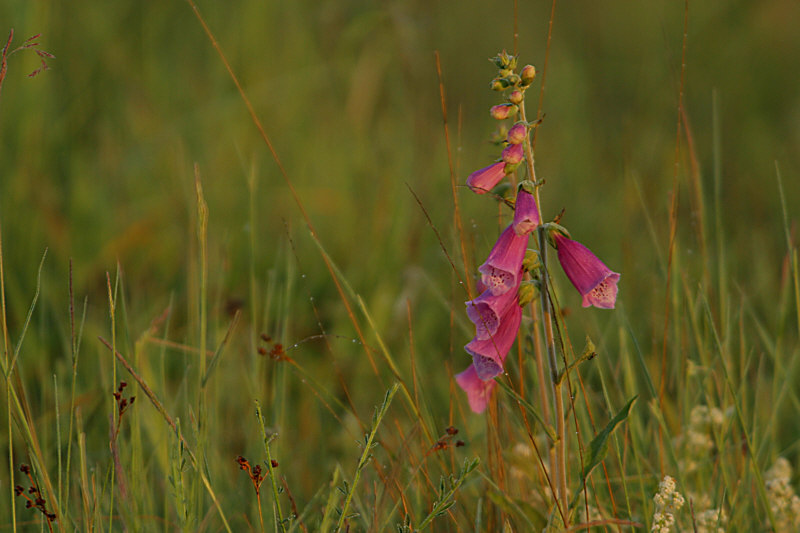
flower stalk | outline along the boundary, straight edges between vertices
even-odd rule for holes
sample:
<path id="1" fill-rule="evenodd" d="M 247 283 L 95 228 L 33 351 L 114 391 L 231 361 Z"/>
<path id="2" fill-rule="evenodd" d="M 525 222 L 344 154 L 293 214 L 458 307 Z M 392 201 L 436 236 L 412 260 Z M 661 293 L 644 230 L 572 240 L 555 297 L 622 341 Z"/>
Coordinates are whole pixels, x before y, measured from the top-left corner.
<path id="1" fill-rule="evenodd" d="M 516 186 L 516 195 L 499 188 L 492 194 L 514 209 L 513 220 L 500 236 L 485 262 L 479 267 L 481 295 L 467 302 L 467 314 L 475 326 L 476 336 L 464 347 L 472 357 L 472 364 L 454 379 L 465 392 L 472 410 L 479 413 L 484 411 L 496 386 L 495 378 L 505 374 L 504 365 L 507 353 L 516 339 L 521 322 L 522 309 L 539 296 L 539 307 L 529 306 L 543 418 L 551 422 L 556 431 L 548 431 L 553 446 L 548 450 L 549 468 L 548 480 L 561 526 L 569 528 L 569 484 L 567 464 L 568 449 L 564 385 L 570 387 L 568 373 L 578 362 L 570 363 L 564 353 L 560 364 L 556 338 L 556 310 L 550 297 L 552 280 L 548 268 L 548 247 L 553 246 L 557 251 L 558 261 L 567 277 L 582 298 L 583 307 L 614 309 L 620 274 L 612 271 L 584 245 L 571 239 L 568 231 L 557 223 L 543 221 L 539 191 L 541 183 L 536 177 L 531 129 L 538 125 L 539 119 L 532 123 L 527 120 L 524 98 L 536 75 L 535 67 L 527 65 L 517 73 L 517 58 L 504 52 L 492 59 L 499 72 L 490 85 L 493 90 L 506 93 L 506 103 L 494 106 L 489 112 L 494 119 L 505 120 L 518 114 L 518 120 L 507 132 L 504 125 L 499 128 L 502 141 L 496 136 L 497 144 L 504 147 L 498 161 L 469 175 L 466 184 L 477 195 L 492 191 L 507 175 L 512 186 Z M 536 229 L 538 251 L 527 250 L 529 235 Z"/>

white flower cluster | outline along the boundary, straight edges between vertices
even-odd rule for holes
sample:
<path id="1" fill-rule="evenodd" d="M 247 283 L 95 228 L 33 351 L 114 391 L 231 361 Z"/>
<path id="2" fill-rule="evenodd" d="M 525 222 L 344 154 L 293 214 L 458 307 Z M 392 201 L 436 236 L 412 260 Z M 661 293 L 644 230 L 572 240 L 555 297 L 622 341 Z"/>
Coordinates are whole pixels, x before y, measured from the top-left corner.
<path id="1" fill-rule="evenodd" d="M 675 513 L 684 505 L 685 501 L 684 497 L 677 491 L 675 479 L 667 475 L 659 484 L 659 489 L 653 499 L 655 503 L 655 511 L 653 517 L 653 523 L 651 529 L 651 533 L 670 533 L 675 522 Z"/>
<path id="2" fill-rule="evenodd" d="M 772 467 L 765 474 L 765 485 L 770 506 L 777 530 L 782 531 L 800 531 L 800 499 L 790 484 L 792 473 L 792 468 L 788 460 L 779 456 Z"/>
<path id="3" fill-rule="evenodd" d="M 695 531 L 698 533 L 726 533 L 727 515 L 723 509 L 709 509 L 695 514 L 695 523 L 696 527 Z"/>
<path id="4" fill-rule="evenodd" d="M 706 462 L 708 455 L 714 448 L 715 444 L 713 438 L 714 432 L 720 430 L 725 420 L 725 413 L 718 408 L 699 405 L 692 408 L 689 419 L 689 423 L 683 435 L 677 439 L 676 445 L 684 445 L 685 454 L 680 463 L 683 471 L 694 471 Z"/>

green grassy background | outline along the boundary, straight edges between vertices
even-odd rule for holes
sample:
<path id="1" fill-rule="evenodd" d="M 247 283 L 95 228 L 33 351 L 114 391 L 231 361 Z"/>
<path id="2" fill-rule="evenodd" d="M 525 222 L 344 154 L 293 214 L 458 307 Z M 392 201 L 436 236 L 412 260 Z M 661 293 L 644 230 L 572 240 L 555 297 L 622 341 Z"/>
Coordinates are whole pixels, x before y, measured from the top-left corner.
<path id="1" fill-rule="evenodd" d="M 361 452 L 354 443 L 393 379 L 377 348 L 379 333 L 410 385 L 414 353 L 423 422 L 395 398 L 379 457 L 413 488 L 415 522 L 434 499 L 432 486 L 402 469 L 424 456 L 423 426 L 438 434 L 453 423 L 468 445 L 430 467 L 432 483 L 465 457 L 486 456 L 487 425 L 471 413 L 449 377 L 469 363 L 460 347 L 471 338 L 456 277 L 440 246 L 459 257 L 434 51 L 440 54 L 457 182 L 495 158 L 488 107 L 499 101 L 487 86 L 495 71 L 486 59 L 513 46 L 516 26 L 520 61 L 544 68 L 550 2 L 523 3 L 515 16 L 512 2 L 199 2 L 200 9 L 259 115 L 326 251 L 370 312 L 372 328 L 350 298 L 379 370 L 376 378 L 316 244 L 228 74 L 186 2 L 45 3 L 10 0 L 0 4 L 0 34 L 14 27 L 17 43 L 38 32 L 42 48 L 56 55 L 42 76 L 24 78 L 39 62 L 32 52 L 12 55 L 0 98 L 0 222 L 10 347 L 22 339 L 17 366 L 52 479 L 56 479 L 58 449 L 65 450 L 72 370 L 68 280 L 71 260 L 77 324 L 85 308 L 76 386 L 90 472 L 96 474 L 103 528 L 109 528 L 110 474 L 108 432 L 115 372 L 112 358 L 96 337 L 112 338 L 106 274 L 116 289 L 116 347 L 136 365 L 186 432 L 198 415 L 206 420 L 208 470 L 235 530 L 255 521 L 254 500 L 234 458 L 264 459 L 252 400 L 261 400 L 269 427 L 279 431 L 272 450 L 302 511 L 340 467 L 349 477 Z M 677 171 L 679 203 L 668 337 L 666 425 L 677 434 L 693 404 L 732 405 L 714 355 L 712 324 L 731 358 L 735 391 L 759 443 L 763 469 L 779 453 L 797 459 L 797 386 L 792 357 L 797 355 L 797 322 L 776 171 L 780 167 L 792 237 L 800 198 L 800 82 L 795 70 L 800 51 L 797 3 L 778 1 L 689 4 L 684 99 L 688 129 L 682 130 Z M 664 324 L 670 204 L 674 181 L 684 4 L 675 2 L 607 3 L 583 1 L 557 3 L 536 154 L 545 219 L 565 208 L 564 225 L 622 275 L 617 312 L 582 310 L 571 288 L 558 295 L 577 351 L 588 333 L 597 344 L 603 361 L 585 371 L 599 413 L 616 410 L 635 393 L 642 441 L 654 430 L 645 375 L 659 383 Z M 177 520 L 167 481 L 171 439 L 166 425 L 139 390 L 122 446 L 136 494 L 130 507 L 139 527 L 170 529 Z M 243 313 L 208 385 L 206 413 L 198 405 L 196 355 L 152 341 L 161 338 L 199 349 L 201 280 L 193 164 L 198 166 L 209 211 L 208 254 L 209 350 L 219 345 L 237 307 Z M 487 199 L 458 189 L 473 274 L 497 234 L 496 210 Z M 450 518 L 440 518 L 442 531 L 474 524 L 484 480 L 476 478 Z M 283 344 L 307 376 L 257 354 L 260 332 Z M 637 459 L 650 497 L 660 470 L 657 449 L 648 442 Z M 367 487 L 360 510 L 378 509 L 375 525 L 403 521 Z M 221 523 L 200 490 L 193 527 L 219 530 Z M 85 528 L 75 481 L 66 501 L 76 528 Z M 25 318 L 36 289 L 37 267 L 46 248 L 39 297 L 27 331 Z M 687 381 L 689 360 L 706 368 L 710 377 Z M 24 440 L 14 433 L 15 463 L 27 461 Z M 327 409 L 313 390 L 353 405 Z M 442 238 L 441 244 L 408 189 L 414 190 Z M 488 528 L 501 524 L 491 505 L 482 499 Z M 0 516 L 10 516 L 10 496 L 0 498 Z M 61 442 L 57 443 L 55 398 L 59 397 Z M 645 521 L 645 497 L 630 513 Z M 17 507 L 19 520 L 32 520 L 32 513 Z M 714 319 L 705 321 L 704 301 Z"/>

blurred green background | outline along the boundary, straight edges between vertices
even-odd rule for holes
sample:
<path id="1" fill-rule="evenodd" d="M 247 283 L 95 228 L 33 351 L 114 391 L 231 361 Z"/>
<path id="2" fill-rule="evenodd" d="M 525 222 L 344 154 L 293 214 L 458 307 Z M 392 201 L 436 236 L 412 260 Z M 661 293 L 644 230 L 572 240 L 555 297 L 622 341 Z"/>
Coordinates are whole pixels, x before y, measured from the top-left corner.
<path id="1" fill-rule="evenodd" d="M 110 336 L 105 273 L 123 272 L 124 315 L 123 352 L 173 303 L 169 338 L 196 346 L 193 322 L 198 262 L 193 165 L 197 162 L 209 208 L 210 296 L 214 346 L 238 306 L 250 331 L 225 362 L 232 367 L 224 386 L 235 386 L 238 362 L 254 356 L 254 335 L 265 331 L 288 346 L 324 329 L 335 338 L 338 365 L 363 416 L 368 416 L 383 388 L 374 387 L 361 347 L 344 345 L 356 335 L 296 206 L 232 82 L 190 8 L 183 1 L 47 2 L 6 0 L 0 4 L 0 35 L 14 27 L 16 44 L 39 32 L 41 48 L 55 55 L 47 72 L 28 80 L 39 59 L 30 51 L 12 55 L 0 98 L 0 214 L 9 328 L 19 333 L 34 291 L 37 266 L 46 247 L 41 296 L 20 362 L 34 384 L 69 372 L 68 270 L 72 259 L 76 302 L 89 301 L 83 349 L 86 364 L 111 364 L 96 335 Z M 504 48 L 513 52 L 515 21 L 513 2 L 369 1 L 198 1 L 198 5 L 256 109 L 330 256 L 366 303 L 389 346 L 407 368 L 409 306 L 420 372 L 439 422 L 445 420 L 450 389 L 446 364 L 458 372 L 469 363 L 460 347 L 471 338 L 451 267 L 409 188 L 418 195 L 452 257 L 459 258 L 434 50 L 440 53 L 457 182 L 496 157 L 488 108 L 500 100 L 488 87 L 495 68 L 486 60 Z M 619 325 L 630 323 L 646 355 L 660 354 L 670 202 L 673 185 L 684 12 L 683 2 L 600 2 L 580 0 L 557 3 L 536 156 L 545 219 L 566 208 L 563 224 L 622 276 L 617 313 L 580 310 L 578 295 L 566 290 L 560 296 L 579 346 L 585 330 L 612 353 Z M 800 4 L 792 0 L 690 2 L 684 100 L 693 153 L 682 130 L 679 164 L 678 286 L 695 287 L 723 261 L 736 294 L 751 305 L 757 320 L 776 325 L 787 317 L 779 302 L 787 286 L 783 264 L 786 248 L 775 168 L 780 166 L 792 228 L 800 206 L 800 31 Z M 496 209 L 489 199 L 457 189 L 470 242 L 471 276 L 497 235 Z M 550 2 L 521 2 L 516 20 L 520 61 L 544 69 Z M 291 354 L 326 386 L 336 390 L 329 357 L 318 340 Z M 264 393 L 251 375 L 242 402 Z M 720 177 L 721 211 L 714 210 L 714 172 Z M 298 410 L 315 401 L 297 384 Z M 106 398 L 107 384 L 83 392 Z M 528 106 L 534 115 L 541 76 Z M 305 436 L 294 420 L 288 438 Z M 713 143 L 716 126 L 719 145 L 717 164 Z"/>
<path id="2" fill-rule="evenodd" d="M 182 2 L 38 3 L 9 1 L 0 6 L 0 22 L 16 31 L 16 43 L 37 32 L 43 49 L 55 54 L 50 70 L 32 80 L 24 77 L 39 61 L 31 52 L 12 56 L 0 104 L 2 136 L 0 196 L 9 288 L 29 291 L 31 270 L 45 247 L 51 248 L 45 278 L 63 287 L 67 258 L 73 257 L 78 294 L 104 285 L 104 273 L 120 261 L 138 304 L 161 299 L 184 279 L 193 210 L 192 163 L 198 162 L 209 199 L 216 261 L 230 269 L 219 279 L 232 294 L 241 293 L 246 267 L 248 175 L 255 174 L 259 270 L 272 263 L 272 249 L 285 239 L 284 223 L 300 230 L 299 215 L 235 89 L 187 4 Z M 259 114 L 329 251 L 364 294 L 403 293 L 403 271 L 418 268 L 438 287 L 451 274 L 406 185 L 418 193 L 442 234 L 450 235 L 452 205 L 433 51 L 440 51 L 459 181 L 496 157 L 487 140 L 493 124 L 485 111 L 498 97 L 486 88 L 494 70 L 486 60 L 502 48 L 513 49 L 513 3 L 341 2 L 240 2 L 199 4 Z M 549 182 L 544 194 L 546 217 L 566 207 L 565 225 L 626 275 L 622 299 L 628 307 L 642 304 L 624 297 L 659 274 L 644 219 L 651 216 L 662 250 L 672 179 L 684 4 L 663 2 L 645 4 L 585 2 L 557 4 L 537 158 L 538 173 Z M 759 290 L 762 270 L 778 269 L 783 247 L 774 162 L 784 173 L 789 209 L 797 205 L 800 101 L 796 64 L 800 43 L 795 27 L 800 7 L 789 1 L 690 4 L 685 100 L 703 186 L 710 199 L 713 173 L 712 91 L 718 96 L 724 235 L 737 258 L 736 273 L 747 286 Z M 523 2 L 518 15 L 520 59 L 543 69 L 549 2 Z M 479 226 L 487 224 L 485 203 L 462 191 L 464 208 Z M 694 210 L 684 194 L 680 218 L 690 233 Z M 686 150 L 680 172 L 681 192 L 690 191 Z M 309 283 L 329 285 L 314 274 Z"/>

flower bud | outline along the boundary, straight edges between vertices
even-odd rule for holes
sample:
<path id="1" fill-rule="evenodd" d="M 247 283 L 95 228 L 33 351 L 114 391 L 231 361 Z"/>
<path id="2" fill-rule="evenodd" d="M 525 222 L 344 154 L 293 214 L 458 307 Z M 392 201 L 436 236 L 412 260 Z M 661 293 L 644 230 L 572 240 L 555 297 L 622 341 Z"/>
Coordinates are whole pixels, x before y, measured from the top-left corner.
<path id="1" fill-rule="evenodd" d="M 526 65 L 521 72 L 521 82 L 523 86 L 527 86 L 531 84 L 534 80 L 536 75 L 536 68 L 532 65 Z"/>
<path id="2" fill-rule="evenodd" d="M 524 141 L 527 134 L 527 126 L 522 122 L 518 122 L 510 129 L 507 135 L 507 140 L 509 144 L 516 145 L 520 144 Z"/>
<path id="3" fill-rule="evenodd" d="M 523 261 L 523 270 L 529 272 L 533 272 L 538 269 L 541 265 L 539 254 L 537 250 L 529 249 L 525 252 L 525 257 Z"/>
<path id="4" fill-rule="evenodd" d="M 536 299 L 539 295 L 539 288 L 537 283 L 532 280 L 526 280 L 521 283 L 518 292 L 518 304 L 520 307 L 524 307 Z"/>
<path id="5" fill-rule="evenodd" d="M 518 108 L 516 105 L 510 104 L 499 104 L 494 106 L 490 109 L 490 113 L 493 118 L 499 120 L 503 120 L 516 115 Z"/>
<path id="6" fill-rule="evenodd" d="M 508 81 L 504 78 L 496 78 L 492 81 L 490 86 L 492 90 L 500 92 L 506 89 L 509 85 Z"/>
<path id="7" fill-rule="evenodd" d="M 511 92 L 512 93 L 508 96 L 508 100 L 513 104 L 520 105 L 524 99 L 524 96 L 522 92 L 523 91 L 515 90 Z"/>
<path id="8" fill-rule="evenodd" d="M 506 163 L 511 165 L 515 165 L 521 162 L 524 158 L 524 152 L 522 144 L 511 144 L 505 148 L 502 153 L 502 160 Z"/>

